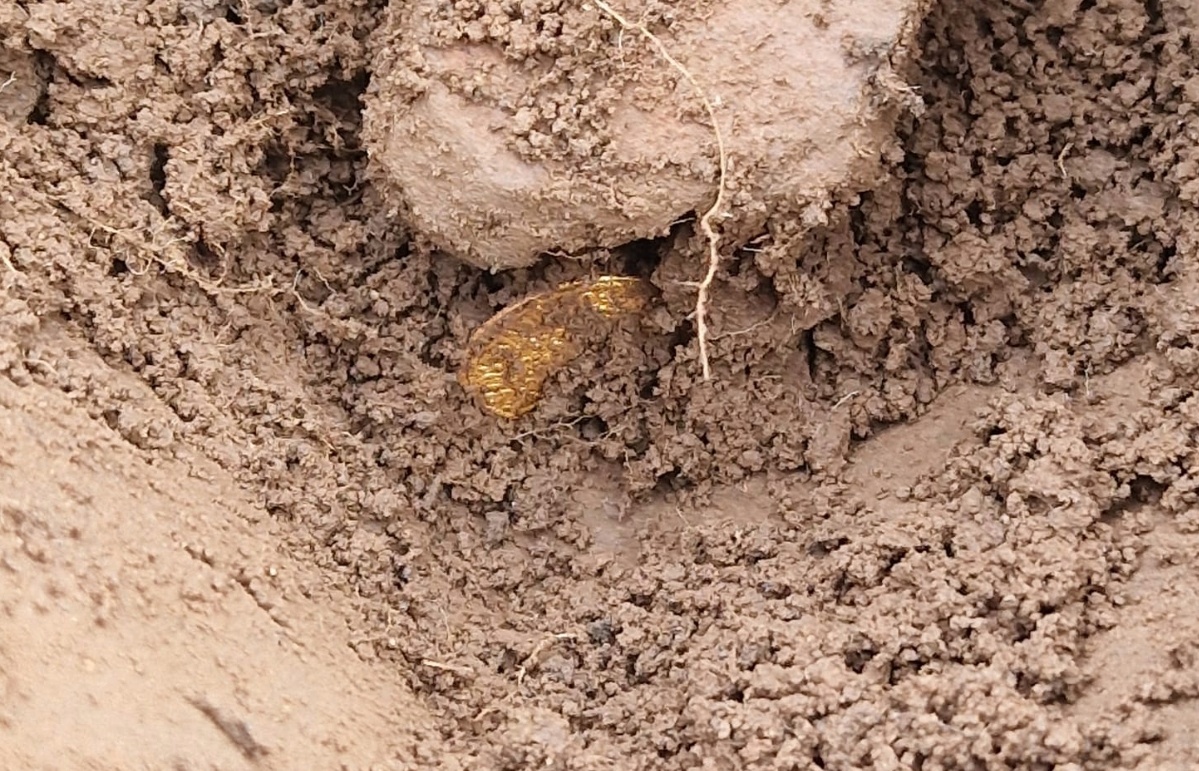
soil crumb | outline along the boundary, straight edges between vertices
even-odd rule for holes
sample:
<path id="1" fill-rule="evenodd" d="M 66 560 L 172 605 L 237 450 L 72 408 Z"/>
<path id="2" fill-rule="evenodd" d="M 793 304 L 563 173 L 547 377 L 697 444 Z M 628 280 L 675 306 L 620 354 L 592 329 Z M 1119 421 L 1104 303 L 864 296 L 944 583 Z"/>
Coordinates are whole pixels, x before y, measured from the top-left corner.
<path id="1" fill-rule="evenodd" d="M 590 264 L 549 256 L 497 276 L 439 251 L 390 208 L 364 151 L 363 115 L 389 11 L 381 0 L 29 1 L 0 8 L 0 203 L 0 765 L 18 767 L 641 769 L 1187 769 L 1199 766 L 1199 576 L 1199 403 L 1198 14 L 1189 2 L 934 3 L 915 32 L 913 53 L 893 75 L 916 95 L 878 149 L 876 185 L 832 191 L 819 217 L 769 215 L 724 262 L 711 303 L 713 382 L 701 381 L 690 315 L 705 248 L 691 221 L 674 222 L 665 236 L 599 250 Z M 535 410 L 512 422 L 485 413 L 455 380 L 472 331 L 497 312 L 538 291 L 601 274 L 636 275 L 657 287 L 656 306 L 553 373 Z"/>

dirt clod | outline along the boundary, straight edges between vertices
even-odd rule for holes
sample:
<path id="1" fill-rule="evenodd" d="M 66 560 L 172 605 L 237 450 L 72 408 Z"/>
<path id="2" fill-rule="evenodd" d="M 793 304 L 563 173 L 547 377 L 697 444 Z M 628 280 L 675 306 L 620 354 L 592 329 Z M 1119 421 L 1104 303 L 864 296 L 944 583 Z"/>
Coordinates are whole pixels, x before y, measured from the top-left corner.
<path id="1" fill-rule="evenodd" d="M 719 154 L 710 120 L 714 114 L 724 135 L 732 194 L 718 217 L 733 247 L 756 234 L 771 214 L 822 210 L 833 191 L 866 185 L 873 177 L 882 145 L 890 142 L 899 101 L 881 84 L 901 82 L 893 69 L 904 64 L 925 3 L 871 0 L 833 6 L 819 2 L 679 5 L 651 2 L 606 11 L 591 3 L 447 4 L 431 1 L 391 5 L 367 100 L 366 142 L 377 168 L 375 176 L 394 207 L 422 235 L 473 264 L 494 270 L 531 266 L 545 252 L 576 253 L 666 234 L 674 221 L 709 207 L 716 194 Z"/>

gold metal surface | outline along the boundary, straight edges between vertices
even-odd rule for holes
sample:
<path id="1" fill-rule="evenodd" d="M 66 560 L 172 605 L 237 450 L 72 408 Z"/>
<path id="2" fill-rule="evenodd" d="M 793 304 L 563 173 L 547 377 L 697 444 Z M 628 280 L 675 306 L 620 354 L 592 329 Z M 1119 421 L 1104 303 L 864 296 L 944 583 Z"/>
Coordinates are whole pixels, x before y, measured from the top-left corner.
<path id="1" fill-rule="evenodd" d="M 548 377 L 580 353 L 588 333 L 594 330 L 596 321 L 619 318 L 645 310 L 652 295 L 652 285 L 644 279 L 621 276 L 603 276 L 592 280 L 573 282 L 525 299 L 499 312 L 476 330 L 468 341 L 468 358 L 458 378 L 464 387 L 478 395 L 484 408 L 500 417 L 511 419 L 524 415 L 537 404 Z"/>

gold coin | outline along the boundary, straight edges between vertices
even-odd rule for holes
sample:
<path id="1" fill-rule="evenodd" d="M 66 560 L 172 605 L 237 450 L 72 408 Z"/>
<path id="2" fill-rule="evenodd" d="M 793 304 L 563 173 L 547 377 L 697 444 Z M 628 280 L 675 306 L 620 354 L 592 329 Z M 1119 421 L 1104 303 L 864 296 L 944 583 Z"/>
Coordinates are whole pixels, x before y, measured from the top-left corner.
<path id="1" fill-rule="evenodd" d="M 641 312 L 653 296 L 653 286 L 645 279 L 622 276 L 603 276 L 592 280 L 571 282 L 525 299 L 499 312 L 476 330 L 468 341 L 468 358 L 459 375 L 460 383 L 479 397 L 485 409 L 500 417 L 512 419 L 528 413 L 539 401 L 546 379 L 580 353 L 597 319 L 615 319 Z"/>

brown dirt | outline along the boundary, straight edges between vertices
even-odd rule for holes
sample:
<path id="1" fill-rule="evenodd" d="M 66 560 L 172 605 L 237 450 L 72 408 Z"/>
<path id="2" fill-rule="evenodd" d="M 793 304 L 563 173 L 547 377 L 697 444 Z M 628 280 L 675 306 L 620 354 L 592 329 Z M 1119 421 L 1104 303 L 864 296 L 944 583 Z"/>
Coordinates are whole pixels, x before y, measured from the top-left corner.
<path id="1" fill-rule="evenodd" d="M 715 206 L 726 249 L 757 236 L 770 217 L 813 222 L 823 219 L 832 191 L 867 189 L 878 171 L 880 149 L 894 142 L 894 121 L 905 105 L 920 104 L 894 72 L 910 58 L 925 0 L 852 0 L 831 5 L 825 0 L 743 0 L 735 4 L 638 2 L 597 3 L 551 0 L 534 4 L 417 0 L 391 5 L 379 31 L 364 115 L 364 142 L 374 162 L 372 180 L 416 234 L 474 264 L 494 270 L 533 266 L 548 251 L 589 264 L 602 249 L 669 233 L 673 223 Z"/>
<path id="2" fill-rule="evenodd" d="M 509 424 L 478 410 L 453 380 L 469 331 L 500 307 L 586 270 L 551 259 L 495 277 L 411 242 L 367 178 L 360 120 L 380 2 L 77 1 L 0 5 L 0 65 L 16 72 L 0 100 L 0 595 L 0 758 L 6 768 L 356 768 L 1194 768 L 1199 761 L 1199 658 L 1196 654 L 1199 539 L 1199 256 L 1196 13 L 1184 2 L 940 3 L 929 13 L 908 79 L 927 107 L 901 120 L 876 189 L 837 197 L 823 226 L 774 217 L 749 247 L 728 258 L 713 304 L 715 382 L 700 383 L 688 315 L 702 247 L 687 223 L 663 241 L 617 250 L 596 268 L 648 273 L 663 300 L 636 332 L 621 333 L 556 374 L 538 411 Z"/>

